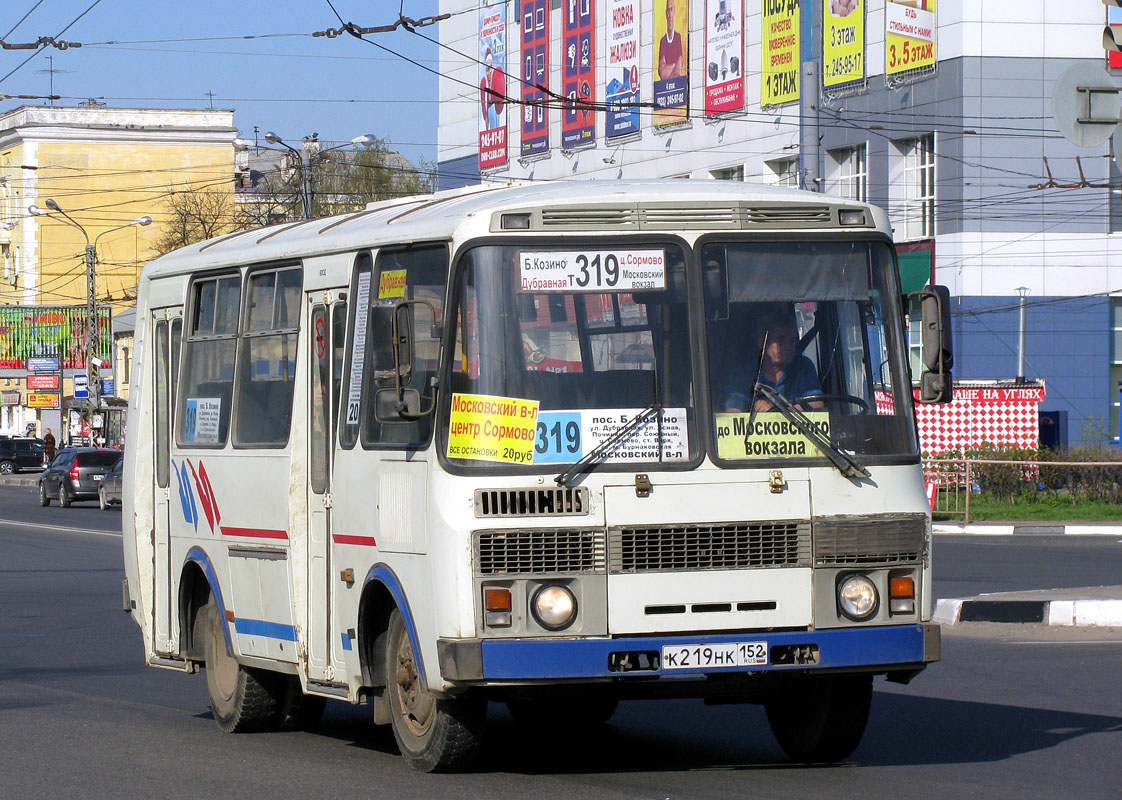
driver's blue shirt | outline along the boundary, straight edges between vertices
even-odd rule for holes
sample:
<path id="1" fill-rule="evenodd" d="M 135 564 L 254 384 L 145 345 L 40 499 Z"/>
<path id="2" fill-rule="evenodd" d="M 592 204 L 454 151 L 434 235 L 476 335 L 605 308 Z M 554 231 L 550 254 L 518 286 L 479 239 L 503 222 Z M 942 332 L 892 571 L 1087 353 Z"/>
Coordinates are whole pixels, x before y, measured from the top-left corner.
<path id="1" fill-rule="evenodd" d="M 773 382 L 760 375 L 759 384 L 769 386 L 787 399 L 793 401 L 804 397 L 821 395 L 822 391 L 815 366 L 811 360 L 803 355 L 797 355 L 778 382 Z M 749 411 L 751 406 L 748 399 L 756 383 L 755 369 L 750 373 L 742 367 L 734 370 L 730 373 L 726 388 L 725 407 Z"/>

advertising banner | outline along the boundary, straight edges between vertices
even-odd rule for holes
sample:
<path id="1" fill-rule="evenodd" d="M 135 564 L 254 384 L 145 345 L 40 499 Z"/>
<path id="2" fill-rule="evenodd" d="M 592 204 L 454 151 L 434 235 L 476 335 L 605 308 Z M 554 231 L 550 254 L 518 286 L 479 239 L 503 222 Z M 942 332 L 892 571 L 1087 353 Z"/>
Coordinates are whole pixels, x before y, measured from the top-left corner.
<path id="1" fill-rule="evenodd" d="M 744 49 L 743 0 L 706 0 L 706 38 L 705 111 L 706 115 L 742 110 L 745 104 L 744 81 L 742 63 Z"/>
<path id="2" fill-rule="evenodd" d="M 28 390 L 36 391 L 49 390 L 59 390 L 59 376 L 56 374 L 45 374 L 41 375 L 29 374 L 26 380 Z"/>
<path id="3" fill-rule="evenodd" d="M 823 86 L 828 89 L 864 84 L 865 79 L 865 0 L 823 0 Z"/>
<path id="4" fill-rule="evenodd" d="M 638 105 L 640 98 L 640 88 L 638 68 L 639 52 L 640 13 L 639 0 L 609 0 L 609 16 L 605 25 L 607 54 L 604 92 L 607 105 L 605 136 L 608 139 L 640 132 L 640 119 Z"/>
<path id="5" fill-rule="evenodd" d="M 86 369 L 85 344 L 87 324 L 87 308 L 83 306 L 0 307 L 0 370 L 28 370 L 38 372 L 56 372 L 60 369 Z M 98 307 L 98 340 L 95 346 L 95 356 L 107 362 L 111 359 L 110 307 Z"/>
<path id="6" fill-rule="evenodd" d="M 762 33 L 761 107 L 776 106 L 799 101 L 800 85 L 800 32 L 801 18 L 799 0 L 763 0 Z"/>
<path id="7" fill-rule="evenodd" d="M 1122 26 L 1122 8 L 1111 6 L 1107 6 L 1107 24 L 1111 26 Z M 1111 50 L 1108 53 L 1108 66 L 1113 69 L 1122 69 L 1122 52 Z"/>
<path id="8" fill-rule="evenodd" d="M 688 41 L 689 19 L 689 0 L 654 0 L 654 35 L 655 39 L 654 58 L 654 101 L 657 107 L 653 115 L 653 125 L 659 126 L 679 123 L 688 120 L 689 86 L 688 66 L 689 62 Z"/>
<path id="9" fill-rule="evenodd" d="M 887 0 L 885 8 L 886 31 L 885 36 L 885 56 L 886 76 L 925 68 L 934 69 L 936 62 L 935 40 L 936 32 L 936 0 Z"/>
<path id="10" fill-rule="evenodd" d="M 522 98 L 521 153 L 523 157 L 546 153 L 549 149 L 549 117 L 546 94 L 542 87 L 548 90 L 549 70 L 549 13 L 548 0 L 522 0 L 521 7 L 522 18 L 521 23 Z"/>
<path id="11" fill-rule="evenodd" d="M 479 169 L 487 169 L 505 164 L 508 160 L 507 143 L 506 62 L 506 0 L 484 0 L 480 6 L 479 27 L 479 75 L 480 97 L 479 138 Z"/>
<path id="12" fill-rule="evenodd" d="M 27 396 L 27 407 L 31 408 L 60 409 L 60 396 L 58 392 L 30 393 Z"/>
<path id="13" fill-rule="evenodd" d="M 595 138 L 595 113 L 592 104 L 596 103 L 595 88 L 595 0 L 563 0 L 562 73 L 563 93 L 566 98 L 562 123 L 562 148 L 571 148 L 594 144 Z"/>

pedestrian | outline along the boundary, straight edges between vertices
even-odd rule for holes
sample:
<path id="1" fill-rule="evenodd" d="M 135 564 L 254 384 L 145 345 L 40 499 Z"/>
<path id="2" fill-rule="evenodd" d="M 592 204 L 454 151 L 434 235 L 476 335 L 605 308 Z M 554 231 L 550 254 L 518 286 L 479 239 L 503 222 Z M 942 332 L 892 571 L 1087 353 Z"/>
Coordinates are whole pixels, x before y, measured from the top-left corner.
<path id="1" fill-rule="evenodd" d="M 48 464 L 53 461 L 56 453 L 56 440 L 50 428 L 47 428 L 43 440 L 43 451 L 45 460 Z"/>

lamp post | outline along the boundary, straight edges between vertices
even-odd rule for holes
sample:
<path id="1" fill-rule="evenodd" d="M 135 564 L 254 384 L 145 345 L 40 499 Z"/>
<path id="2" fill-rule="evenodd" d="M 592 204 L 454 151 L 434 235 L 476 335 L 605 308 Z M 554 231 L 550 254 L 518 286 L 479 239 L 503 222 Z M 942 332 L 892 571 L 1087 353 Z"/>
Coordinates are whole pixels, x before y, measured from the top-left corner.
<path id="1" fill-rule="evenodd" d="M 296 156 L 298 160 L 301 183 L 301 210 L 303 219 L 313 219 L 312 156 L 308 148 L 304 147 L 298 150 L 285 142 L 279 135 L 272 131 L 268 131 L 263 135 L 267 143 L 274 145 L 279 145 Z M 374 146 L 379 140 L 372 134 L 364 134 L 354 138 L 348 143 L 320 150 L 321 154 L 349 146 L 360 145 L 367 148 Z M 233 140 L 233 145 L 236 150 L 244 151 L 251 148 L 278 150 L 274 148 L 260 148 L 252 141 L 238 137 Z"/>
<path id="2" fill-rule="evenodd" d="M 57 212 L 62 221 L 81 232 L 85 240 L 84 257 L 87 281 L 86 340 L 86 368 L 89 396 L 88 400 L 91 410 L 98 410 L 100 403 L 100 368 L 103 362 L 96 356 L 98 335 L 96 296 L 96 243 L 105 234 L 133 226 L 146 226 L 152 223 L 151 216 L 142 216 L 126 224 L 105 230 L 97 234 L 92 243 L 85 228 L 62 209 L 52 197 L 45 200 L 46 210 L 34 204 L 28 207 L 29 213 L 34 216 L 49 216 L 51 211 Z"/>
<path id="3" fill-rule="evenodd" d="M 1017 383 L 1024 383 L 1025 379 L 1026 335 L 1026 316 L 1027 296 L 1031 290 L 1028 287 L 1022 286 L 1016 289 L 1019 296 L 1019 325 L 1017 359 Z"/>

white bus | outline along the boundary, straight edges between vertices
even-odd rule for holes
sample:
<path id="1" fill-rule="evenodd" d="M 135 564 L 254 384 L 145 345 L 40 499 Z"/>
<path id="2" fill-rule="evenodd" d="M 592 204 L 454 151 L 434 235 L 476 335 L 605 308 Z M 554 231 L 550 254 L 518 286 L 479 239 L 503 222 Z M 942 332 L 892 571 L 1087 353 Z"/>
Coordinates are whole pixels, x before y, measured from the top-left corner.
<path id="1" fill-rule="evenodd" d="M 853 752 L 866 726 L 874 675 L 905 683 L 939 656 L 940 628 L 931 622 L 930 521 L 917 446 L 905 311 L 886 214 L 877 208 L 814 194 L 725 182 L 678 181 L 487 186 L 375 204 L 360 212 L 228 235 L 166 255 L 145 267 L 140 283 L 124 491 L 125 608 L 141 628 L 148 665 L 192 672 L 205 668 L 214 717 L 225 732 L 314 723 L 328 698 L 372 705 L 374 723 L 391 725 L 402 755 L 418 771 L 463 769 L 479 749 L 488 701 L 504 702 L 517 722 L 542 729 L 604 723 L 622 699 L 698 697 L 713 703 L 763 703 L 778 743 L 795 760 L 837 760 Z M 951 368 L 944 292 L 926 292 L 923 393 L 938 400 Z"/>

